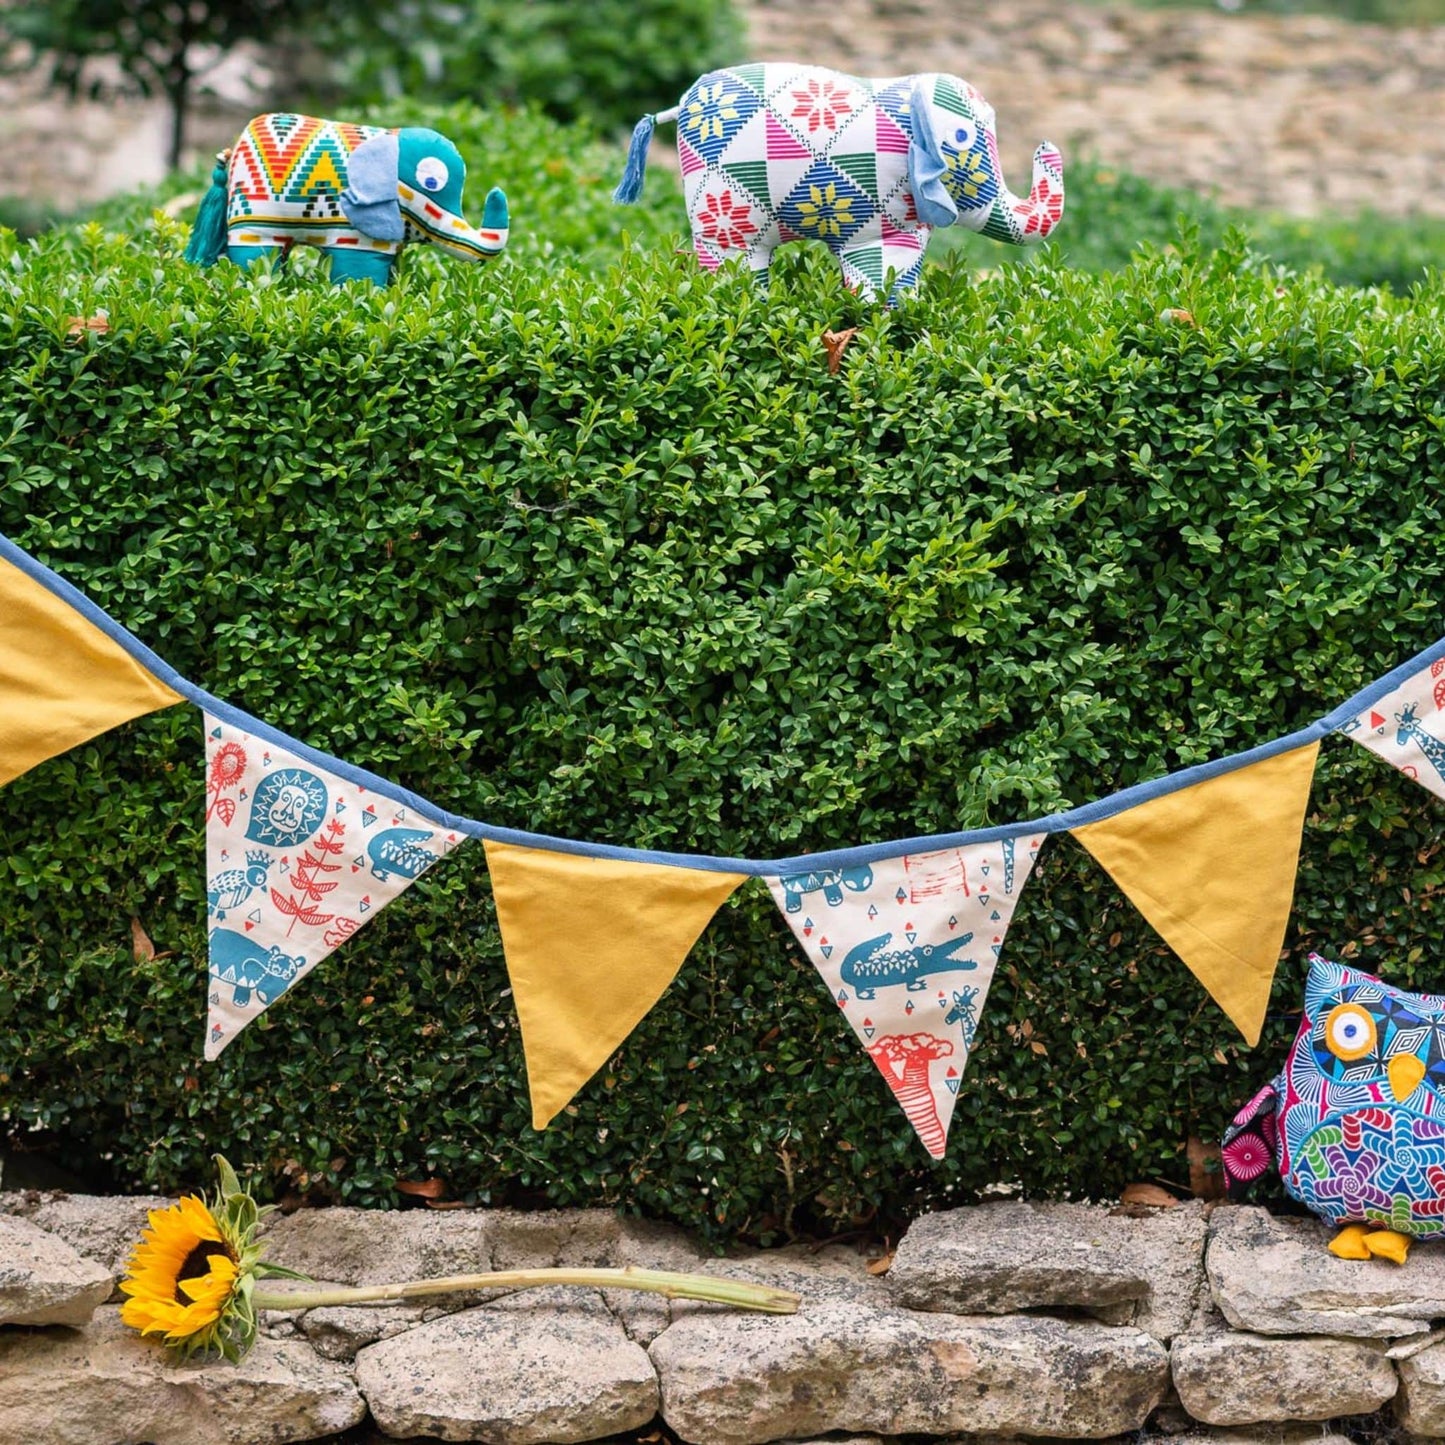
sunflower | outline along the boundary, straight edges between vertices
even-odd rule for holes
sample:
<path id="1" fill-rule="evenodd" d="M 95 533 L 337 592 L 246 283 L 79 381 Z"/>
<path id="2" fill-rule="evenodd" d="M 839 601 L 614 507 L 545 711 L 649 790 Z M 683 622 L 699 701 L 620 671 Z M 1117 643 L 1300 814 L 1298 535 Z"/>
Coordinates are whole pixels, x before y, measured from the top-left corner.
<path id="1" fill-rule="evenodd" d="M 195 1341 L 198 1348 L 216 1344 L 215 1329 L 224 1316 L 237 1282 L 237 1252 L 224 1240 L 219 1225 L 202 1198 L 192 1195 L 168 1209 L 149 1211 L 149 1226 L 132 1254 L 121 1290 L 129 1297 L 121 1309 L 121 1320 L 144 1334 L 160 1334 L 173 1346 Z"/>
<path id="2" fill-rule="evenodd" d="M 167 1209 L 149 1211 L 149 1225 L 131 1256 L 121 1290 L 128 1297 L 120 1310 L 123 1322 L 146 1335 L 161 1335 L 166 1344 L 182 1352 L 214 1351 L 238 1360 L 254 1342 L 257 1322 L 253 1294 L 254 1279 L 271 1275 L 305 1279 L 304 1275 L 261 1261 L 262 1246 L 253 1239 L 262 1212 L 239 1184 L 228 1163 L 216 1155 L 221 1184 L 213 1201 L 191 1194 Z"/>
<path id="3" fill-rule="evenodd" d="M 215 1155 L 220 1184 L 212 1203 L 192 1194 L 168 1209 L 149 1212 L 149 1225 L 132 1254 L 121 1289 L 128 1297 L 120 1312 L 123 1322 L 146 1335 L 161 1335 L 167 1345 L 182 1352 L 217 1351 L 233 1362 L 241 1359 L 256 1341 L 258 1309 L 292 1310 L 426 1297 L 481 1288 L 525 1288 L 556 1284 L 639 1289 L 677 1298 L 704 1299 L 777 1313 L 795 1313 L 800 1298 L 789 1291 L 727 1279 L 635 1269 L 535 1269 L 457 1276 L 396 1284 L 294 1293 L 268 1293 L 255 1287 L 257 1279 L 275 1277 L 312 1283 L 305 1274 L 261 1259 L 264 1246 L 253 1239 L 260 1219 L 273 1207 L 258 1208 L 223 1156 Z"/>

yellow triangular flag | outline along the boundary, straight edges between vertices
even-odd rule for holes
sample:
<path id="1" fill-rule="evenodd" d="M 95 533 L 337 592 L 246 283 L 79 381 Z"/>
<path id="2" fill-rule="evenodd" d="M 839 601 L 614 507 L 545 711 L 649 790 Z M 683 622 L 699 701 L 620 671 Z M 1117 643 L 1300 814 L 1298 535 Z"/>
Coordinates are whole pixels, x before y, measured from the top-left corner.
<path id="1" fill-rule="evenodd" d="M 184 701 L 183 697 L 158 679 L 89 618 L 10 561 L 0 557 L 0 786 L 36 765 L 132 718 Z"/>
<path id="2" fill-rule="evenodd" d="M 1303 823 L 1318 750 L 1317 741 L 1160 797 L 1104 820 L 1071 830 L 1210 993 L 1252 1047 L 1258 1041 L 1292 903 Z"/>
<path id="3" fill-rule="evenodd" d="M 748 875 L 582 856 L 489 841 L 485 845 L 508 970 L 520 1019 L 535 1129 L 543 1129 L 619 1046 L 660 998 L 712 916 Z"/>

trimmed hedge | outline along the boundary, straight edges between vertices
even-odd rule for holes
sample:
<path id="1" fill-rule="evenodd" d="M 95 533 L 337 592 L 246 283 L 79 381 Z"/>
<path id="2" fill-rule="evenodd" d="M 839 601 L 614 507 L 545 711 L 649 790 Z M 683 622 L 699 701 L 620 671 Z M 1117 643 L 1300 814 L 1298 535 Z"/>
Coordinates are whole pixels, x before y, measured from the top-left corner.
<path id="1" fill-rule="evenodd" d="M 1445 292 L 1438 276 L 1404 299 L 1269 272 L 1236 236 L 1215 252 L 1149 253 L 1116 275 L 1007 264 L 980 281 L 956 265 L 931 268 L 919 296 L 891 315 L 850 297 L 822 251 L 788 247 L 764 301 L 744 275 L 704 276 L 676 246 L 681 202 L 659 166 L 641 212 L 605 205 L 615 168 L 569 133 L 455 112 L 438 123 L 462 140 L 478 183 L 507 185 L 519 226 L 509 258 L 474 270 L 413 253 L 389 292 L 327 288 L 315 274 L 198 273 L 178 259 L 184 230 L 168 220 L 0 239 L 0 529 L 74 582 L 196 682 L 312 744 L 496 823 L 649 847 L 765 856 L 1024 819 L 1262 741 L 1307 722 L 1441 633 Z M 520 1048 L 480 847 L 467 847 L 401 898 L 207 1067 L 200 1063 L 205 964 L 201 719 L 184 707 L 105 735 L 0 790 L 0 1116 L 11 1133 L 131 1188 L 204 1184 L 218 1148 L 268 1182 L 363 1204 L 394 1203 L 396 1182 L 433 1174 L 467 1200 L 622 1205 L 730 1238 L 891 1220 L 1005 1183 L 1037 1194 L 1106 1196 L 1135 1178 L 1188 1187 L 1187 1137 L 1209 1138 L 1283 1059 L 1309 947 L 1346 955 L 1409 986 L 1439 985 L 1440 805 L 1343 738 L 1325 744 L 1308 823 L 1293 925 L 1263 1046 L 1250 1055 L 1189 975 L 1070 839 L 1047 843 L 1003 955 L 962 1090 L 948 1160 L 932 1167 L 759 884 L 722 909 L 664 1001 L 549 1132 L 529 1129 Z M 821 331 L 859 326 L 837 376 L 825 369 Z M 110 330 L 69 339 L 67 321 L 105 308 Z M 158 951 L 136 957 L 133 917 Z"/>

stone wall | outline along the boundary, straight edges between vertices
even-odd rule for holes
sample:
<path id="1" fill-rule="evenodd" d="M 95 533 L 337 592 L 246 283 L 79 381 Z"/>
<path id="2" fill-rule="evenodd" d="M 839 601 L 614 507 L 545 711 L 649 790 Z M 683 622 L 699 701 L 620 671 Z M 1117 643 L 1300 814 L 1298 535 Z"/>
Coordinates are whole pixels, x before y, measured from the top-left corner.
<path id="1" fill-rule="evenodd" d="M 1396 30 L 1311 16 L 1284 17 L 1048 0 L 738 0 L 747 24 L 749 58 L 806 61 L 875 76 L 938 68 L 962 74 L 981 88 L 998 110 L 1003 159 L 1016 189 L 1025 189 L 1031 152 L 1042 137 L 1064 146 L 1066 158 L 1086 153 L 1160 181 L 1217 194 L 1227 202 L 1294 213 L 1379 211 L 1445 215 L 1445 127 L 1440 124 L 1445 72 L 1445 26 Z M 0 77 L 0 191 L 70 207 L 160 178 L 167 116 L 160 102 L 65 103 L 45 93 L 40 72 Z M 207 70 L 191 134 L 190 160 L 230 143 L 247 117 L 267 105 L 294 103 L 295 83 L 276 70 L 277 58 L 243 48 Z M 659 110 L 677 97 L 657 96 Z"/>
<path id="2" fill-rule="evenodd" d="M 1002 159 L 1016 189 L 1025 188 L 1033 148 L 1044 137 L 1063 147 L 1065 160 L 1084 153 L 1164 183 L 1213 194 L 1232 204 L 1298 214 L 1380 212 L 1445 215 L 1445 127 L 1440 124 L 1445 83 L 1445 26 L 1395 30 L 1315 16 L 1228 15 L 1205 9 L 1157 9 L 1049 0 L 764 0 L 743 0 L 753 59 L 808 60 L 871 76 L 945 69 L 962 75 L 979 87 L 997 110 Z"/>
<path id="3" fill-rule="evenodd" d="M 261 1340 L 243 1363 L 177 1362 L 121 1326 L 113 1286 L 155 1200 L 33 1193 L 0 1195 L 0 1435 L 7 1445 L 244 1444 L 322 1439 L 367 1423 L 384 1437 L 487 1441 L 503 1445 L 663 1437 L 658 1423 L 693 1445 L 755 1445 L 776 1440 L 881 1445 L 896 1436 L 963 1443 L 1009 1438 L 1203 1442 L 1445 1439 L 1445 1344 L 1431 1322 L 1445 1316 L 1445 1249 L 1417 1245 L 1406 1266 L 1339 1261 L 1324 1249 L 1330 1232 L 1308 1219 L 1276 1218 L 1261 1209 L 1187 1204 L 1140 1218 L 1098 1206 L 1002 1202 L 923 1217 L 908 1230 L 886 1272 L 851 1249 L 794 1247 L 713 1259 L 677 1231 L 593 1212 L 307 1210 L 270 1223 L 271 1257 L 332 1284 L 365 1284 L 491 1269 L 565 1265 L 699 1269 L 786 1285 L 804 1296 L 797 1316 L 763 1316 L 625 1291 L 562 1288 L 406 1305 L 331 1308 L 265 1316 Z"/>

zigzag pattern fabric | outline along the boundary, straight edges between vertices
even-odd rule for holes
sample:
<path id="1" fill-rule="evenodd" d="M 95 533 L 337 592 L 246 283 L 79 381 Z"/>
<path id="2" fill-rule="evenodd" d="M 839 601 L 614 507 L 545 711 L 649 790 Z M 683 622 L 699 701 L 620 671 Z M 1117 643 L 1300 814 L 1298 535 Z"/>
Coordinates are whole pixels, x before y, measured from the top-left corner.
<path id="1" fill-rule="evenodd" d="M 290 113 L 274 113 L 256 117 L 246 127 L 231 152 L 228 168 L 229 207 L 226 217 L 229 246 L 288 246 L 295 244 L 362 247 L 386 255 L 396 255 L 401 244 L 359 236 L 341 208 L 340 197 L 348 182 L 348 157 L 367 139 L 385 133 L 387 128 L 336 122 Z"/>
<path id="2" fill-rule="evenodd" d="M 868 865 L 768 877 L 767 884 L 791 928 L 933 1159 L 943 1158 L 960 1081 L 1014 909 L 1042 845 L 1043 835 L 1026 835 L 987 844 L 905 855 Z"/>
<path id="3" fill-rule="evenodd" d="M 871 296 L 883 290 L 892 272 L 891 297 L 918 281 L 931 228 L 919 221 L 909 180 L 909 152 L 913 134 L 912 95 L 920 82 L 936 107 L 953 120 L 941 138 L 948 190 L 959 207 L 959 225 L 1019 244 L 1053 223 L 1036 207 L 1025 218 L 1001 203 L 992 109 L 974 87 L 956 77 L 940 74 L 871 80 L 813 66 L 755 63 L 704 74 L 683 96 L 677 114 L 678 147 L 696 255 L 707 270 L 739 257 L 764 281 L 776 245 L 798 239 L 820 239 L 835 254 L 849 284 Z M 1055 153 L 1059 215 L 1062 211 L 1062 169 Z"/>

